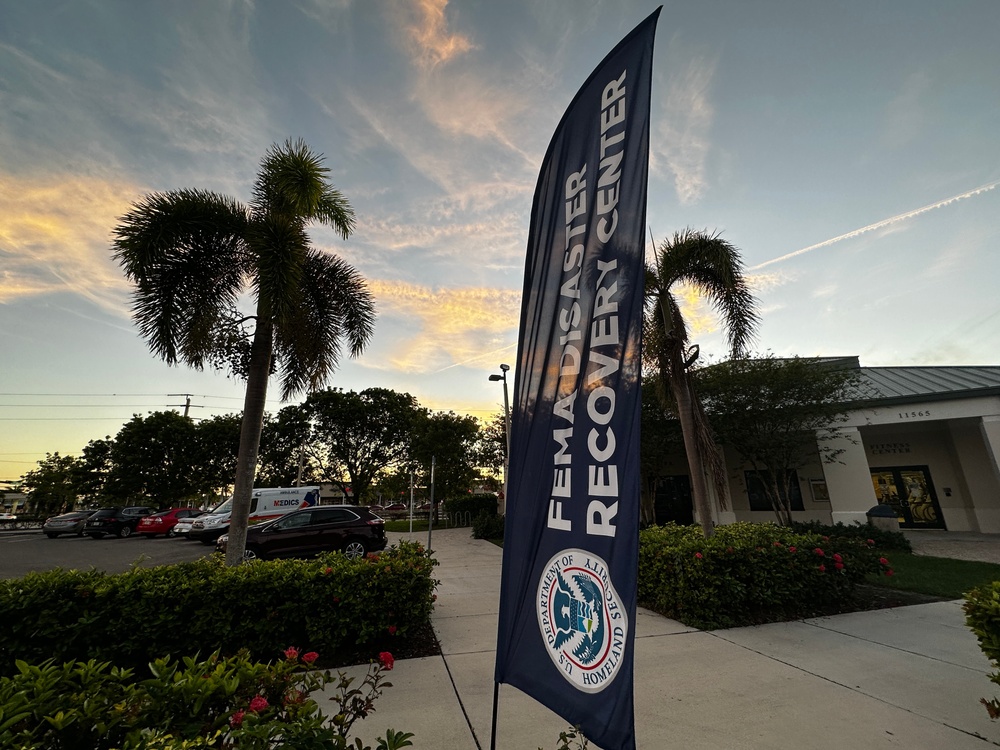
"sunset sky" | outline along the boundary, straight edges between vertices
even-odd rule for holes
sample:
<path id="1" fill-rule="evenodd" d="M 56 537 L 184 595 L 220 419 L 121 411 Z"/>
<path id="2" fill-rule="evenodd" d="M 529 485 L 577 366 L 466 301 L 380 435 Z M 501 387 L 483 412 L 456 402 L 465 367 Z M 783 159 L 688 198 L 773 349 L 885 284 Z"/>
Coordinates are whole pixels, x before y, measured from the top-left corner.
<path id="1" fill-rule="evenodd" d="M 191 401 L 195 419 L 240 409 L 243 387 L 220 374 L 167 366 L 152 355 L 129 319 L 129 287 L 110 255 L 110 232 L 131 202 L 152 191 L 196 186 L 247 200 L 259 160 L 269 144 L 299 137 L 326 156 L 333 181 L 354 204 L 359 226 L 349 241 L 317 228 L 313 241 L 353 264 L 368 279 L 380 312 L 375 335 L 365 355 L 344 365 L 330 384 L 348 389 L 382 386 L 412 393 L 426 406 L 487 417 L 501 408 L 503 391 L 487 377 L 514 360 L 530 201 L 544 150 L 568 102 L 606 52 L 657 6 L 634 0 L 178 0 L 168 3 L 127 0 L 9 0 L 0 4 L 0 480 L 16 479 L 49 451 L 76 455 L 89 440 L 115 434 L 130 416 Z M 1000 3 L 995 0 L 754 0 L 686 0 L 663 5 L 654 58 L 648 224 L 657 242 L 686 227 L 719 231 L 743 253 L 763 314 L 756 350 L 785 355 L 859 355 L 863 365 L 1000 364 Z M 692 298 L 686 307 L 703 354 L 718 359 L 726 353 L 712 311 Z"/>

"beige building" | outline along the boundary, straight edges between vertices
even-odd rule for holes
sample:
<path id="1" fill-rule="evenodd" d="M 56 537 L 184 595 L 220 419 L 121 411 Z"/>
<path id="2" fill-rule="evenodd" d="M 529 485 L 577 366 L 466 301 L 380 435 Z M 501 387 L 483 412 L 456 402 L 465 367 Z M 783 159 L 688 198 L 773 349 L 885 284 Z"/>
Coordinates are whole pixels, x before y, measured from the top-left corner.
<path id="1" fill-rule="evenodd" d="M 879 503 L 893 508 L 902 528 L 1000 533 L 1000 367 L 860 367 L 857 358 L 845 358 L 841 364 L 860 369 L 864 398 L 852 405 L 847 422 L 840 425 L 838 442 L 843 451 L 836 463 L 821 462 L 818 443 L 814 460 L 798 471 L 793 487 L 793 517 L 797 520 L 818 520 L 826 523 L 866 521 L 866 513 Z M 732 451 L 726 451 L 729 495 L 726 511 L 716 504 L 717 522 L 776 520 L 770 505 L 757 488 L 756 482 Z M 658 522 L 672 514 L 678 522 L 690 521 L 675 514 L 683 509 L 685 490 L 690 504 L 686 470 L 662 479 L 656 500 Z"/>

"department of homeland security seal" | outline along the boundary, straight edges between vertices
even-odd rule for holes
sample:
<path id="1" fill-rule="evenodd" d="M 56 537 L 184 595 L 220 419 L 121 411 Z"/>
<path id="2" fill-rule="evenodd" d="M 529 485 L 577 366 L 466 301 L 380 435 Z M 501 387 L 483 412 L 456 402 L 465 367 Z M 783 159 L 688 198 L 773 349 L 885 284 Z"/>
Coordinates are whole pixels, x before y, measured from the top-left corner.
<path id="1" fill-rule="evenodd" d="M 564 678 L 580 691 L 591 693 L 600 692 L 613 681 L 623 660 L 628 625 L 627 614 L 613 585 L 605 561 L 592 553 L 578 549 L 568 549 L 554 555 L 543 569 L 536 602 L 539 626 L 550 657 Z"/>

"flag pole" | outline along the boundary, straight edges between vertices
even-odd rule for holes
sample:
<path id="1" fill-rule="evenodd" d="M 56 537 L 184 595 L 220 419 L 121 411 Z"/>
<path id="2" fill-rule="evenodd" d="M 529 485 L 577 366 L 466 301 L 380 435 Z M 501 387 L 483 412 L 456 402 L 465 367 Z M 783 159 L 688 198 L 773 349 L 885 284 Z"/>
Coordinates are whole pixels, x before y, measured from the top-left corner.
<path id="1" fill-rule="evenodd" d="M 500 683 L 495 680 L 494 683 L 492 710 L 491 735 L 490 750 L 496 750 L 497 726 L 498 707 L 499 685 Z"/>

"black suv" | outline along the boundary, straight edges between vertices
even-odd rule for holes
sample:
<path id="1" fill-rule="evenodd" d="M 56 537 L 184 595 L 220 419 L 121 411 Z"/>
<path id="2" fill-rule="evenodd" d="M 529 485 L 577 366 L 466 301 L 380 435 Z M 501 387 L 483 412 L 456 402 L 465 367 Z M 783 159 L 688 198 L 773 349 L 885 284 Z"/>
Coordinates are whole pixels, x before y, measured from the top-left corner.
<path id="1" fill-rule="evenodd" d="M 385 548 L 387 543 L 383 519 L 375 515 L 367 508 L 355 506 L 318 506 L 286 514 L 276 520 L 248 528 L 244 559 L 291 557 L 308 557 L 325 551 L 340 550 L 351 559 Z M 217 550 L 225 552 L 229 534 L 223 534 L 217 541 Z"/>
<path id="2" fill-rule="evenodd" d="M 131 536 L 134 532 L 141 518 L 153 513 L 153 509 L 145 506 L 131 506 L 127 507 L 113 507 L 100 509 L 87 519 L 84 533 L 95 539 L 111 534 L 120 538 Z"/>

